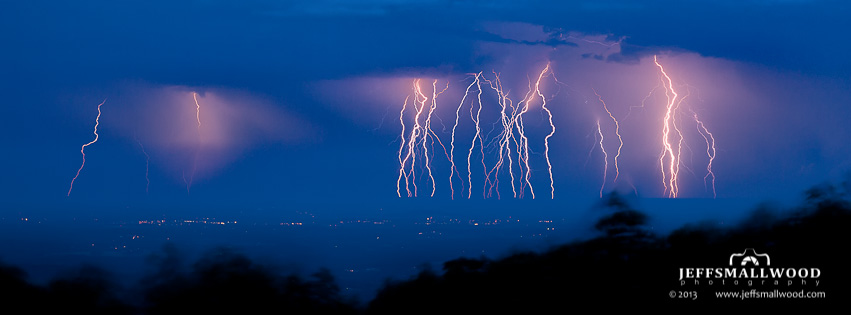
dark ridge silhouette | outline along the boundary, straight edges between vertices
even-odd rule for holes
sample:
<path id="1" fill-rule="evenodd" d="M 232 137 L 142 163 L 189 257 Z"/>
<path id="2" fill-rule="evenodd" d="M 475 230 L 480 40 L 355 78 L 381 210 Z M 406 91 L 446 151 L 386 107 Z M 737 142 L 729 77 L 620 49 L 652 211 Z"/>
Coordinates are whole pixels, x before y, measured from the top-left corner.
<path id="1" fill-rule="evenodd" d="M 144 280 L 146 303 L 143 309 L 149 314 L 192 313 L 331 313 L 337 314 L 354 313 L 355 307 L 343 301 L 339 294 L 339 289 L 329 270 L 321 269 L 312 275 L 312 279 L 306 281 L 294 275 L 286 276 L 278 275 L 270 268 L 253 262 L 246 257 L 226 249 L 217 249 L 208 253 L 193 265 L 189 273 L 179 271 L 179 260 L 172 248 L 166 247 L 167 256 L 160 260 L 160 269 L 152 276 Z"/>
<path id="2" fill-rule="evenodd" d="M 189 268 L 184 268 L 174 245 L 166 244 L 162 255 L 150 258 L 155 270 L 140 281 L 139 288 L 129 290 L 116 285 L 104 270 L 90 266 L 84 266 L 52 281 L 45 287 L 34 286 L 26 281 L 26 275 L 21 269 L 0 264 L 0 299 L 7 309 L 25 310 L 29 313 L 133 314 L 218 313 L 246 314 L 274 313 L 281 314 L 357 314 L 353 301 L 345 301 L 340 295 L 334 277 L 328 269 L 321 269 L 306 280 L 295 275 L 283 276 L 266 266 L 260 265 L 242 255 L 226 249 L 218 249 L 210 251 Z M 132 303 L 131 293 L 140 293 L 140 302 Z"/>
<path id="3" fill-rule="evenodd" d="M 103 270 L 88 265 L 67 273 L 45 286 L 30 285 L 21 269 L 0 263 L 0 300 L 9 309 L 25 309 L 30 313 L 142 314 L 202 313 L 421 314 L 433 313 L 518 313 L 527 314 L 576 311 L 649 310 L 683 311 L 692 309 L 725 311 L 747 309 L 783 308 L 789 310 L 842 304 L 849 292 L 849 274 L 845 257 L 846 230 L 851 222 L 851 185 L 846 181 L 841 186 L 821 185 L 806 191 L 804 204 L 783 213 L 765 204 L 758 206 L 742 223 L 730 228 L 711 223 L 688 224 L 666 236 L 655 235 L 646 226 L 649 218 L 616 193 L 609 194 L 598 206 L 602 214 L 595 226 L 600 235 L 593 239 L 566 244 L 541 253 L 523 252 L 499 259 L 481 258 L 459 258 L 444 263 L 442 274 L 428 268 L 407 281 L 387 281 L 375 298 L 364 307 L 356 307 L 356 302 L 343 298 L 331 272 L 323 267 L 306 279 L 293 275 L 286 275 L 226 248 L 213 249 L 188 266 L 172 244 L 164 245 L 163 252 L 148 259 L 151 269 L 135 288 L 122 288 Z M 679 281 L 680 268 L 725 268 L 732 253 L 741 253 L 746 248 L 771 255 L 771 267 L 820 268 L 819 286 L 810 278 L 807 283 L 757 285 L 708 283 L 707 279 Z M 763 291 L 824 291 L 826 299 L 717 299 L 714 291 L 748 291 L 752 289 Z M 670 291 L 698 292 L 697 299 L 670 298 Z"/>
<path id="4" fill-rule="evenodd" d="M 51 313 L 63 313 L 71 310 L 87 314 L 131 314 L 134 310 L 115 294 L 122 289 L 112 280 L 112 276 L 104 270 L 97 267 L 85 265 L 76 270 L 58 278 L 50 282 L 48 286 L 48 299 L 51 303 L 47 305 Z"/>
<path id="5" fill-rule="evenodd" d="M 621 196 L 612 193 L 600 205 L 607 212 L 594 227 L 603 235 L 593 239 L 564 245 L 543 253 L 520 253 L 497 260 L 462 258 L 446 262 L 441 276 L 427 270 L 409 281 L 387 282 L 367 308 L 367 314 L 419 314 L 451 312 L 494 313 L 542 313 L 557 310 L 564 313 L 579 306 L 586 310 L 687 310 L 695 307 L 720 310 L 811 307 L 841 304 L 848 296 L 849 274 L 845 257 L 845 231 L 851 224 L 851 206 L 847 181 L 843 190 L 826 184 L 807 190 L 805 203 L 782 217 L 765 205 L 759 207 L 739 225 L 732 228 L 723 228 L 710 223 L 687 225 L 666 236 L 654 235 L 645 227 L 647 216 L 631 207 Z M 744 278 L 740 285 L 714 283 L 710 286 L 704 278 L 696 285 L 692 279 L 682 286 L 679 280 L 679 268 L 727 267 L 730 254 L 741 252 L 748 247 L 771 255 L 773 267 L 820 268 L 819 286 L 810 278 L 807 284 L 760 285 L 758 277 L 754 286 L 747 285 Z M 748 291 L 752 289 L 763 291 L 824 291 L 827 299 L 717 299 L 714 293 L 718 291 Z M 670 298 L 669 293 L 673 291 L 698 291 L 697 299 Z"/>
<path id="6" fill-rule="evenodd" d="M 26 274 L 18 268 L 0 265 L 0 300 L 7 309 L 25 313 L 46 313 L 50 314 L 74 312 L 88 314 L 130 314 L 134 313 L 134 308 L 126 303 L 114 293 L 122 291 L 115 283 L 107 272 L 97 267 L 87 265 L 61 275 L 44 287 L 32 285 L 26 281 Z"/>
<path id="7" fill-rule="evenodd" d="M 0 302 L 2 306 L 8 309 L 12 305 L 21 305 L 38 306 L 43 304 L 47 296 L 45 289 L 32 285 L 26 281 L 26 273 L 19 268 L 6 265 L 0 261 L 0 293 Z"/>

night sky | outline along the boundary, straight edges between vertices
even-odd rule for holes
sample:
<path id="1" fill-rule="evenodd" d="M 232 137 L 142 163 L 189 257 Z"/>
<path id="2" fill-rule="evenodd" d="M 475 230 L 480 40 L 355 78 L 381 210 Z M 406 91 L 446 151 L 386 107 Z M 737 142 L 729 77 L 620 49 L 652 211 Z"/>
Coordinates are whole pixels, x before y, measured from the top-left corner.
<path id="1" fill-rule="evenodd" d="M 0 13 L 0 110 L 3 150 L 0 159 L 0 208 L 6 215 L 36 211 L 45 215 L 112 214 L 131 208 L 150 213 L 172 209 L 282 209 L 294 204 L 315 204 L 314 210 L 332 214 L 351 210 L 339 204 L 381 206 L 418 203 L 483 211 L 513 196 L 507 178 L 499 185 L 500 201 L 483 198 L 483 174 L 472 173 L 472 198 L 457 193 L 453 202 L 449 189 L 450 166 L 442 151 L 434 153 L 435 197 L 418 165 L 418 198 L 397 197 L 401 124 L 398 117 L 417 77 L 430 98 L 433 80 L 447 91 L 438 98 L 432 130 L 447 146 L 457 106 L 476 72 L 492 80 L 497 73 L 513 101 L 520 100 L 548 62 L 552 72 L 541 83 L 556 131 L 549 140 L 555 198 L 551 202 L 543 139 L 550 130 L 540 103 L 533 103 L 524 121 L 529 138 L 531 179 L 537 198 L 525 205 L 548 203 L 563 205 L 591 203 L 599 197 L 604 165 L 596 125 L 599 120 L 610 164 L 604 189 L 647 198 L 666 197 L 660 172 L 661 132 L 666 101 L 654 55 L 665 68 L 678 92 L 689 93 L 679 117 L 685 140 L 679 197 L 712 199 L 713 191 L 706 183 L 707 146 L 691 116 L 696 113 L 717 141 L 713 166 L 718 200 L 788 200 L 814 184 L 839 178 L 851 168 L 850 116 L 849 4 L 839 1 L 427 1 L 220 1 L 3 1 Z M 601 96 L 620 125 L 623 142 L 618 183 L 613 182 L 613 153 L 617 146 L 612 123 L 594 92 Z M 473 132 L 468 101 L 460 112 L 458 155 L 466 155 Z M 499 105 L 493 90 L 485 89 L 482 125 L 491 130 L 498 120 Z M 86 148 L 86 163 L 68 196 L 69 185 L 82 161 L 80 146 L 91 140 L 98 104 L 104 101 L 96 142 Z M 197 124 L 193 92 L 199 99 L 201 128 Z M 466 158 L 455 157 L 466 180 Z M 413 119 L 407 111 L 407 133 Z"/>

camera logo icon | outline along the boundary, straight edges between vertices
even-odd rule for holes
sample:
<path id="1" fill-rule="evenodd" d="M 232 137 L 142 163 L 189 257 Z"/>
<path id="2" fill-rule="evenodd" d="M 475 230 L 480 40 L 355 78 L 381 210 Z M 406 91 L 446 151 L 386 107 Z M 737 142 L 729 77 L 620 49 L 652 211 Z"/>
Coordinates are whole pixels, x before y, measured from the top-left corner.
<path id="1" fill-rule="evenodd" d="M 758 253 L 752 248 L 747 248 L 741 253 L 734 253 L 730 256 L 729 261 L 729 266 L 770 266 L 770 258 L 768 254 L 762 253 Z"/>

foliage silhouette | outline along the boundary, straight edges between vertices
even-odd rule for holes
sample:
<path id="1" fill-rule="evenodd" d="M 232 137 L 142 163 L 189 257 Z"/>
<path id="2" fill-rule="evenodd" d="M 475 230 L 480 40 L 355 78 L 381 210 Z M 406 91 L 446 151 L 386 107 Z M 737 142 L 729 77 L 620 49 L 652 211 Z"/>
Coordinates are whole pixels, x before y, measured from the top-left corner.
<path id="1" fill-rule="evenodd" d="M 374 314 L 461 312 L 490 313 L 538 313 L 582 305 L 608 311 L 615 310 L 633 311 L 647 307 L 659 310 L 681 311 L 686 307 L 725 310 L 747 308 L 762 310 L 766 307 L 805 307 L 841 304 L 848 292 L 849 274 L 843 248 L 834 248 L 846 239 L 843 232 L 851 223 L 851 204 L 848 200 L 849 194 L 829 185 L 822 185 L 806 191 L 806 202 L 781 218 L 766 205 L 761 205 L 741 224 L 732 228 L 722 228 L 715 224 L 703 223 L 684 226 L 667 236 L 654 235 L 643 227 L 648 218 L 616 194 L 609 194 L 599 207 L 611 213 L 602 217 L 594 227 L 604 235 L 593 239 L 564 245 L 539 254 L 530 252 L 517 254 L 497 260 L 461 258 L 444 263 L 444 274 L 422 273 L 414 279 L 387 284 L 368 305 L 367 313 Z M 678 282 L 679 268 L 726 267 L 729 256 L 746 248 L 756 248 L 762 253 L 770 253 L 774 261 L 786 267 L 815 267 L 821 270 L 822 278 L 818 287 L 811 278 L 807 285 L 769 285 L 758 287 L 765 291 L 826 291 L 827 298 L 822 300 L 806 299 L 741 301 L 716 299 L 713 292 L 751 290 L 753 286 L 714 283 L 711 287 L 704 278 L 701 284 Z M 699 290 L 699 299 L 671 299 L 670 290 L 681 291 Z"/>
<path id="2" fill-rule="evenodd" d="M 431 313 L 535 313 L 589 306 L 593 309 L 634 311 L 644 308 L 678 311 L 689 308 L 728 310 L 747 308 L 762 310 L 766 307 L 794 308 L 841 304 L 848 292 L 849 274 L 844 252 L 845 231 L 851 223 L 850 183 L 844 182 L 841 186 L 821 185 L 806 191 L 804 204 L 783 212 L 766 204 L 760 205 L 738 225 L 729 228 L 708 222 L 687 225 L 667 235 L 655 235 L 645 227 L 649 217 L 634 208 L 618 194 L 610 194 L 597 206 L 605 213 L 594 226 L 602 235 L 593 239 L 565 244 L 541 253 L 523 252 L 499 259 L 464 257 L 445 262 L 442 274 L 427 268 L 409 281 L 387 281 L 375 298 L 362 308 L 343 298 L 330 270 L 321 268 L 307 279 L 294 275 L 284 275 L 225 247 L 212 250 L 188 267 L 175 246 L 166 243 L 161 253 L 148 259 L 152 269 L 136 289 L 117 286 L 108 273 L 93 266 L 83 266 L 56 279 L 45 286 L 30 285 L 21 269 L 0 263 L 0 299 L 7 307 L 24 306 L 31 313 L 135 314 L 214 313 L 426 314 Z M 758 286 L 723 284 L 679 282 L 679 268 L 726 267 L 731 253 L 738 253 L 747 248 L 771 255 L 772 267 L 812 267 L 821 269 L 820 283 L 767 285 Z M 746 290 L 752 288 L 768 291 L 825 291 L 828 297 L 821 300 L 718 300 L 712 292 Z M 671 290 L 700 292 L 697 300 L 669 298 Z M 138 302 L 127 298 L 127 292 L 141 292 Z"/>

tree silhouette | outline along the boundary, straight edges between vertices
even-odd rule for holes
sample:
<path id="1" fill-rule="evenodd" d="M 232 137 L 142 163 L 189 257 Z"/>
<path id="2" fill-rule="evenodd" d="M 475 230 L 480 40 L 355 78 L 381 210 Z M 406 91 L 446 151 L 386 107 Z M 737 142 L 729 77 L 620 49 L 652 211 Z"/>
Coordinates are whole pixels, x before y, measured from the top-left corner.
<path id="1" fill-rule="evenodd" d="M 643 236 L 648 233 L 642 227 L 646 225 L 648 218 L 646 215 L 632 208 L 626 200 L 616 192 L 614 190 L 603 199 L 602 203 L 604 210 L 614 212 L 601 218 L 594 226 L 597 230 L 603 232 L 610 237 Z"/>

